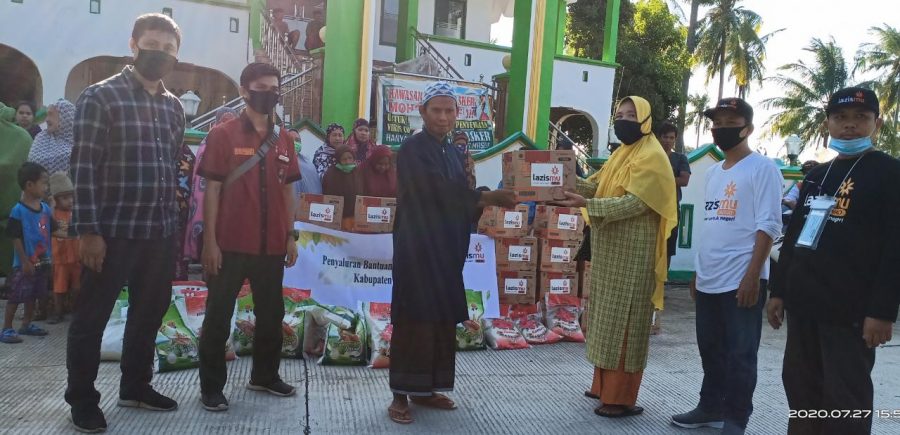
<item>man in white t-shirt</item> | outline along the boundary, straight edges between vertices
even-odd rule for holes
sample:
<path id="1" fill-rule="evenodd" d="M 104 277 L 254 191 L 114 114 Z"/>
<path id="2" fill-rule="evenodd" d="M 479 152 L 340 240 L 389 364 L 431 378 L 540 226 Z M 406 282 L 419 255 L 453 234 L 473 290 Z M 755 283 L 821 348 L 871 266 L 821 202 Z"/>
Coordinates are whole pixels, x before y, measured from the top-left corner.
<path id="1" fill-rule="evenodd" d="M 712 132 L 715 144 L 725 153 L 725 159 L 706 172 L 705 205 L 702 237 L 699 243 L 696 261 L 696 276 L 691 285 L 691 294 L 696 302 L 696 335 L 704 372 L 699 404 L 693 411 L 671 417 L 674 425 L 687 428 L 711 427 L 722 428 L 722 434 L 744 434 L 752 409 L 752 400 L 757 378 L 757 354 L 760 340 L 766 283 L 769 275 L 768 257 L 773 241 L 781 232 L 781 207 L 783 179 L 779 170 L 771 160 L 751 150 L 747 141 L 753 130 L 753 110 L 744 100 L 727 97 L 703 114 L 713 121 Z"/>

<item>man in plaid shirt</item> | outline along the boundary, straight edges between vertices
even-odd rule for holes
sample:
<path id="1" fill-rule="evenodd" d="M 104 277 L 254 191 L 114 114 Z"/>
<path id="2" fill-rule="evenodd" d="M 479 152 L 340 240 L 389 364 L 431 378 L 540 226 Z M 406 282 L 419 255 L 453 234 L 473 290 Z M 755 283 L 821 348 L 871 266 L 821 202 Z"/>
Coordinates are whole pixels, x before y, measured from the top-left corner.
<path id="1" fill-rule="evenodd" d="M 115 302 L 123 286 L 128 284 L 130 304 L 122 354 L 119 406 L 165 411 L 177 409 L 177 402 L 152 390 L 150 385 L 155 338 L 170 302 L 173 275 L 177 208 L 175 200 L 177 163 L 182 145 L 185 122 L 181 101 L 164 87 L 161 79 L 174 68 L 181 40 L 180 30 L 172 18 L 159 14 L 147 14 L 136 18 L 130 43 L 136 59 L 120 73 L 87 88 L 77 100 L 74 144 L 71 163 L 75 192 L 73 227 L 81 238 L 80 258 L 85 267 L 81 293 L 69 331 L 67 354 L 68 382 L 65 398 L 71 407 L 73 425 L 81 432 L 102 432 L 107 425 L 99 405 L 100 395 L 93 385 L 98 373 L 101 338 Z"/>

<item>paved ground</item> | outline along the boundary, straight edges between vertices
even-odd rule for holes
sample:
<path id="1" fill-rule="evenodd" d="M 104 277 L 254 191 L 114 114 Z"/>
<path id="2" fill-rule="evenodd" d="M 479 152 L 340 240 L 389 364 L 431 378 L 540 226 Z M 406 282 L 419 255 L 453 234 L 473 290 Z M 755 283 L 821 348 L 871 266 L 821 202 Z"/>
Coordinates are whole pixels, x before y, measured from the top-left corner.
<path id="1" fill-rule="evenodd" d="M 98 386 L 103 395 L 102 405 L 113 433 L 303 433 L 307 426 L 311 433 L 446 433 L 475 434 L 487 433 L 608 434 L 712 434 L 716 430 L 686 431 L 669 426 L 669 416 L 690 409 L 695 403 L 702 375 L 694 337 L 693 311 L 685 290 L 670 291 L 663 335 L 652 338 L 650 357 L 638 403 L 647 409 L 646 415 L 628 420 L 605 420 L 591 413 L 597 403 L 581 396 L 591 379 L 592 367 L 585 361 L 583 345 L 565 343 L 515 351 L 484 351 L 459 354 L 456 391 L 452 396 L 462 408 L 454 412 L 412 409 L 417 422 L 410 426 L 399 426 L 388 420 L 385 410 L 390 400 L 386 371 L 357 367 L 322 367 L 313 361 L 289 360 L 282 362 L 282 377 L 300 388 L 298 397 L 281 399 L 243 389 L 249 374 L 249 357 L 229 364 L 231 379 L 227 393 L 232 405 L 231 411 L 214 415 L 199 408 L 197 372 L 192 370 L 156 375 L 154 386 L 178 400 L 182 407 L 174 413 L 159 413 L 115 407 L 119 371 L 116 363 L 102 363 Z M 62 398 L 65 385 L 65 324 L 49 327 L 52 335 L 43 339 L 28 339 L 24 345 L 0 345 L 0 433 L 68 433 L 67 408 Z M 760 353 L 759 383 L 755 397 L 756 408 L 748 432 L 754 434 L 785 434 L 788 414 L 779 375 L 785 332 L 774 332 L 766 326 Z M 880 409 L 900 409 L 900 346 L 880 348 L 874 376 L 876 385 L 875 406 Z M 873 428 L 876 434 L 900 434 L 900 420 L 877 420 Z"/>

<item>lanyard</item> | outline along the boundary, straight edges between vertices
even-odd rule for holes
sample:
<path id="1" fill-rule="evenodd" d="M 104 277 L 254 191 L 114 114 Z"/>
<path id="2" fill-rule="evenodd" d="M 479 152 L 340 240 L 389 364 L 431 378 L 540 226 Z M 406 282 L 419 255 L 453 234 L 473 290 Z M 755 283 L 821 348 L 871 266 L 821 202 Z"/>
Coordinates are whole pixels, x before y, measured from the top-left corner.
<path id="1" fill-rule="evenodd" d="M 864 158 L 866 154 L 864 154 L 855 161 L 846 175 L 835 191 L 833 196 L 837 196 L 837 194 L 840 189 L 844 184 L 858 163 Z M 818 188 L 818 196 L 822 196 L 822 190 L 832 167 L 836 159 L 830 163 L 828 168 Z"/>

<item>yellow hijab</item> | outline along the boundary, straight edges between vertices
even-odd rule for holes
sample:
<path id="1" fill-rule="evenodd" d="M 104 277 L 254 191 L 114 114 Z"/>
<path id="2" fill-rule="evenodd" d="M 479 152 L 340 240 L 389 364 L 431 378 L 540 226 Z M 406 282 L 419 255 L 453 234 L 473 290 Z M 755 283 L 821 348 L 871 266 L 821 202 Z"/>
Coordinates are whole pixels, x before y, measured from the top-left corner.
<path id="1" fill-rule="evenodd" d="M 620 102 L 630 101 L 635 105 L 638 120 L 642 123 L 641 130 L 645 135 L 634 144 L 620 146 L 611 156 L 598 173 L 591 177 L 591 181 L 599 184 L 594 198 L 608 198 L 624 196 L 628 192 L 640 199 L 661 218 L 657 235 L 655 255 L 655 268 L 656 286 L 651 299 L 656 309 L 663 310 L 663 291 L 668 272 L 666 241 L 677 222 L 677 202 L 674 176 L 668 157 L 652 131 L 651 108 L 648 101 L 641 97 L 629 96 Z"/>

